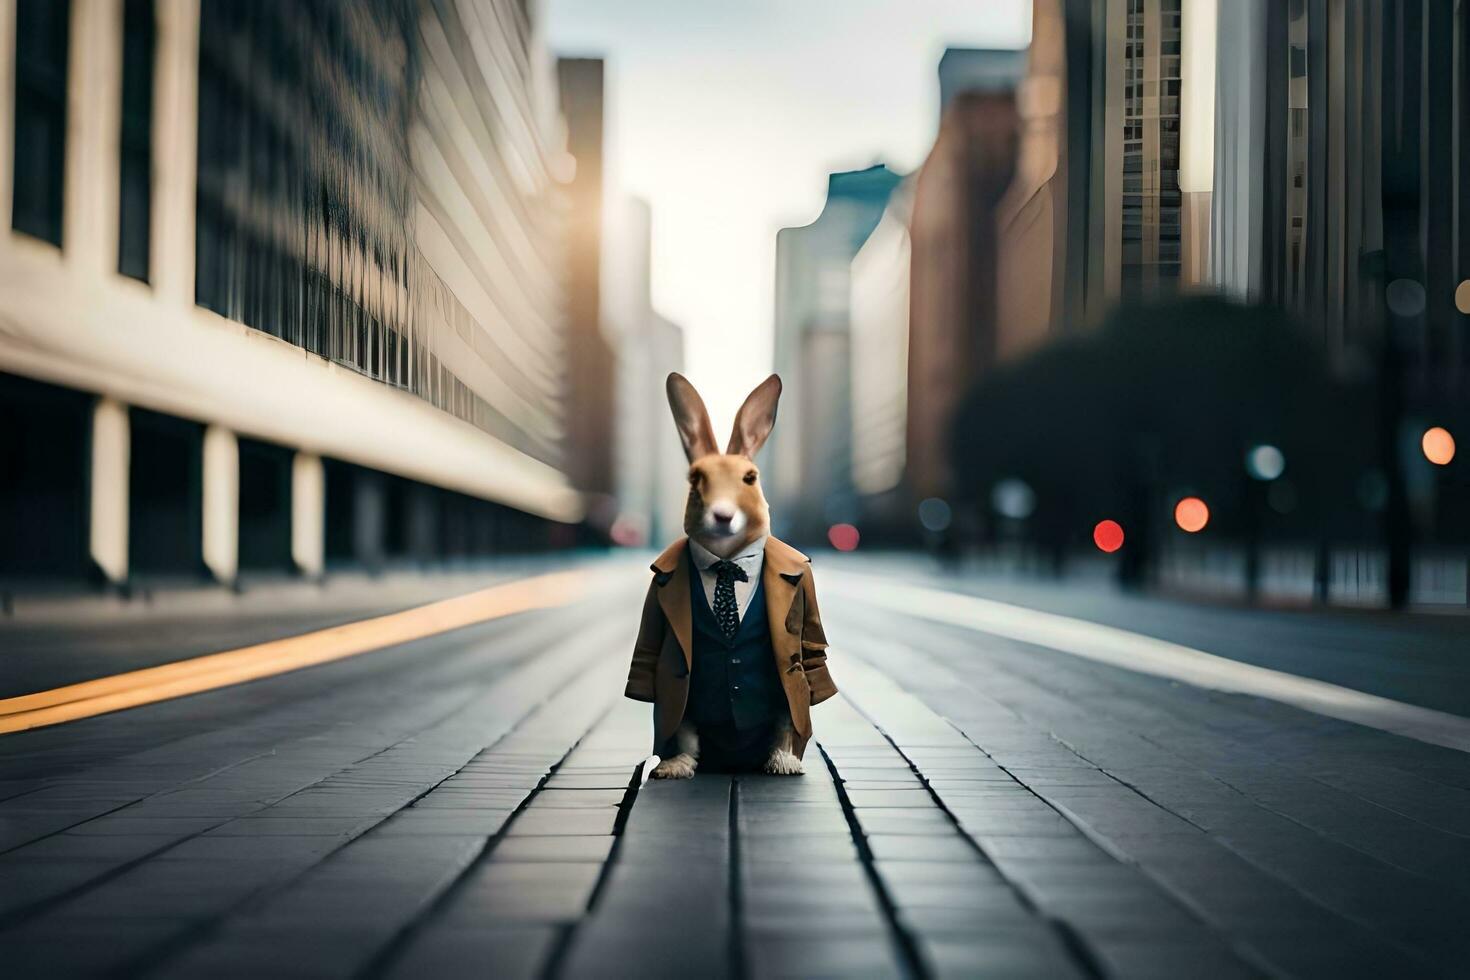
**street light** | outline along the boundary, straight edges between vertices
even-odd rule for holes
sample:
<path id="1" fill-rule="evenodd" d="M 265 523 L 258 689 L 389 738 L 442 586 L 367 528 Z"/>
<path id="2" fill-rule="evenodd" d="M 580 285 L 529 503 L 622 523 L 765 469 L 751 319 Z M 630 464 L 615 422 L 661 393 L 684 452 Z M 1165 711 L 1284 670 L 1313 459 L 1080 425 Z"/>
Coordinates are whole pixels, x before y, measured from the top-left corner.
<path id="1" fill-rule="evenodd" d="M 1176 504 L 1174 515 L 1177 526 L 1188 533 L 1197 533 L 1205 528 L 1209 521 L 1210 516 L 1208 507 L 1204 501 L 1197 497 L 1190 496 L 1182 499 Z"/>
<path id="2" fill-rule="evenodd" d="M 1249 450 L 1245 460 L 1246 469 L 1253 478 L 1259 481 L 1268 482 L 1275 480 L 1283 474 L 1286 464 L 1284 455 L 1280 449 L 1271 444 L 1260 444 Z"/>
<path id="3" fill-rule="evenodd" d="M 1018 478 L 1011 477 L 999 481 L 992 489 L 991 502 L 994 509 L 1004 517 L 1014 520 L 1024 520 L 1033 514 L 1036 503 L 1035 493 L 1026 482 Z"/>
<path id="4" fill-rule="evenodd" d="M 921 525 L 929 532 L 940 533 L 948 529 L 952 521 L 952 510 L 949 504 L 944 499 L 936 497 L 930 497 L 921 502 L 918 507 L 918 515 Z"/>
<path id="5" fill-rule="evenodd" d="M 1424 432 L 1421 441 L 1421 447 L 1424 455 L 1431 463 L 1441 466 L 1447 466 L 1453 459 L 1456 452 L 1455 440 L 1449 431 L 1441 427 L 1436 426 L 1430 428 Z"/>

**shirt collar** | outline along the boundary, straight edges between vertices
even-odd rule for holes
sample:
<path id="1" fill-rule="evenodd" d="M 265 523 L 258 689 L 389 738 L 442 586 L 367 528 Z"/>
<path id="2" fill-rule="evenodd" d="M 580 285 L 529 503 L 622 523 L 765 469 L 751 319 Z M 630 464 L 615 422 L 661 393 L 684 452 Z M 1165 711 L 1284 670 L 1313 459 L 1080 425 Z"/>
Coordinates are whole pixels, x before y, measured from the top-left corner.
<path id="1" fill-rule="evenodd" d="M 753 541 L 737 555 L 729 559 L 748 573 L 758 567 L 758 562 L 763 559 L 767 536 L 763 535 Z M 722 559 L 690 537 L 688 544 L 690 555 L 696 567 L 702 571 L 708 569 Z"/>

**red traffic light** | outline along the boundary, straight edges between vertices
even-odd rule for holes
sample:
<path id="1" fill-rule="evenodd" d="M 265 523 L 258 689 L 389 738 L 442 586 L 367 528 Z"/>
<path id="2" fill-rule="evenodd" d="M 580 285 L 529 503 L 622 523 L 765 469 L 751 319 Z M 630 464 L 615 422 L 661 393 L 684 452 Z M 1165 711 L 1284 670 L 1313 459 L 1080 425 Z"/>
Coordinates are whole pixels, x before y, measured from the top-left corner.
<path id="1" fill-rule="evenodd" d="M 1122 547 L 1124 540 L 1124 531 L 1120 524 L 1110 519 L 1106 519 L 1097 523 L 1093 531 L 1093 539 L 1096 546 L 1105 553 L 1112 553 L 1117 551 Z"/>
<path id="2" fill-rule="evenodd" d="M 837 551 L 849 552 L 857 549 L 860 539 L 859 530 L 851 524 L 841 523 L 829 527 L 828 536 L 829 542 Z"/>

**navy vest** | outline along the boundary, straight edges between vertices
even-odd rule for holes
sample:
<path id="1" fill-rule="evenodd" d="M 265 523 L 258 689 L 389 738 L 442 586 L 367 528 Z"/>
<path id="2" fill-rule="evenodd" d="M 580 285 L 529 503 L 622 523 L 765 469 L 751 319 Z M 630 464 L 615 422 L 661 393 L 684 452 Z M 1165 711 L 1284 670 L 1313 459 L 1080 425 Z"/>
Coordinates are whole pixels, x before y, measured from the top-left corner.
<path id="1" fill-rule="evenodd" d="M 706 596 L 700 573 L 691 556 L 689 561 L 692 616 L 692 666 L 686 716 L 697 725 L 732 725 L 741 730 L 767 725 L 789 710 L 774 660 L 763 583 L 758 581 L 735 636 L 727 639 L 721 631 Z"/>

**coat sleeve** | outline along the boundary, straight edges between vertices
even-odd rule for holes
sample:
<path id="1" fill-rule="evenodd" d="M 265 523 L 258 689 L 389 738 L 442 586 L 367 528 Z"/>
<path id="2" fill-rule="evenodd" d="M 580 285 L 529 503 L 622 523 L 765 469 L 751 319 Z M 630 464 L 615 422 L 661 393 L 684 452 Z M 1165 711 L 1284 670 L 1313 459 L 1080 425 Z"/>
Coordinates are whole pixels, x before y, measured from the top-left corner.
<path id="1" fill-rule="evenodd" d="M 812 572 L 809 565 L 802 586 L 805 593 L 804 608 L 805 612 L 802 633 L 802 663 L 811 693 L 811 703 L 815 705 L 838 693 L 827 667 L 827 639 L 821 622 Z"/>
<path id="2" fill-rule="evenodd" d="M 634 701 L 655 702 L 655 685 L 656 669 L 664 639 L 665 619 L 657 598 L 657 584 L 651 582 L 643 609 L 639 632 L 635 645 L 624 695 Z"/>

